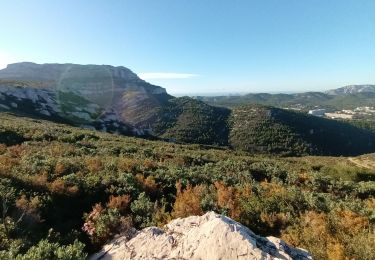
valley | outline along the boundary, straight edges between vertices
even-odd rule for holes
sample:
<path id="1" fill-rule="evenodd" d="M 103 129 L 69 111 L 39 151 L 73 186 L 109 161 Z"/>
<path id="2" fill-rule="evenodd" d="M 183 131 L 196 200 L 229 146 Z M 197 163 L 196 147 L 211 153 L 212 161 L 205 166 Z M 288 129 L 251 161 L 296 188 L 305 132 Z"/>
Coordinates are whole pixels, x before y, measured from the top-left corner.
<path id="1" fill-rule="evenodd" d="M 208 97 L 196 98 L 184 97 L 176 98 L 170 95 L 162 88 L 143 81 L 127 68 L 103 65 L 51 64 L 25 63 L 10 64 L 6 69 L 0 71 L 0 111 L 29 116 L 101 131 L 181 143 L 190 143 L 222 146 L 256 153 L 294 155 L 359 155 L 365 153 L 375 152 L 375 127 L 371 107 L 365 107 L 366 104 L 374 104 L 375 99 L 374 92 L 364 92 L 373 90 L 372 86 L 357 86 L 358 91 L 352 86 L 346 91 L 341 89 L 325 93 L 275 94 L 252 94 L 235 97 Z M 351 110 L 352 121 L 323 119 L 319 116 L 339 118 L 345 117 Z M 354 109 L 328 113 L 348 104 Z"/>
<path id="2" fill-rule="evenodd" d="M 329 102 L 333 109 L 340 109 L 342 105 L 332 105 L 339 100 L 352 99 L 351 111 L 371 114 L 370 108 L 356 109 L 360 101 L 363 107 L 374 100 L 368 92 L 352 93 L 339 97 L 323 93 L 309 93 L 294 95 L 256 94 L 233 98 L 222 97 L 198 98 L 171 96 L 162 88 L 143 81 L 127 68 L 101 65 L 50 64 L 18 63 L 0 71 L 0 197 L 3 201 L 0 228 L 0 259 L 43 259 L 45 255 L 62 259 L 83 259 L 96 252 L 117 234 L 124 235 L 120 240 L 133 238 L 138 243 L 134 232 L 152 226 L 162 227 L 176 218 L 199 216 L 211 211 L 227 216 L 258 235 L 279 237 L 291 246 L 305 249 L 316 259 L 343 257 L 362 259 L 373 259 L 375 175 L 375 128 L 371 117 L 348 120 L 327 119 L 305 109 L 318 109 Z M 259 246 L 274 255 L 267 246 Z"/>

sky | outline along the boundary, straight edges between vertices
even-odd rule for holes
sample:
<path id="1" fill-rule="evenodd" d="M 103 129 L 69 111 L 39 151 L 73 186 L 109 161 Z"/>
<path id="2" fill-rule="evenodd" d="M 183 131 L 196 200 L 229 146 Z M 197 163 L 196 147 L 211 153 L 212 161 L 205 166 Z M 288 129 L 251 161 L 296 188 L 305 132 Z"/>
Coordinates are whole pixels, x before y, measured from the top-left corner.
<path id="1" fill-rule="evenodd" d="M 43 0 L 0 0 L 0 68 L 9 63 L 28 61 L 39 63 L 59 63 L 104 64 L 127 67 L 149 82 L 164 87 L 172 94 L 200 94 L 266 92 L 296 92 L 325 90 L 352 84 L 375 84 L 375 0 L 161 0 L 64 0 L 59 1 Z"/>

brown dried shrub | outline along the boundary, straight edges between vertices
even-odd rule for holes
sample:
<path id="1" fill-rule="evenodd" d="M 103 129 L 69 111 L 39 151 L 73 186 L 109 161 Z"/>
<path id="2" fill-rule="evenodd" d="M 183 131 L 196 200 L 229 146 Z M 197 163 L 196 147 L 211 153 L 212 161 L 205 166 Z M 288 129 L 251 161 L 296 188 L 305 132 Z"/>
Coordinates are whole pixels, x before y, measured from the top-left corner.
<path id="1" fill-rule="evenodd" d="M 108 202 L 106 206 L 109 208 L 116 209 L 114 208 L 118 209 L 121 214 L 125 214 L 128 213 L 129 208 L 131 200 L 131 199 L 130 195 L 125 195 L 117 196 L 111 195 Z"/>
<path id="2" fill-rule="evenodd" d="M 136 178 L 138 182 L 142 187 L 142 189 L 146 191 L 146 192 L 150 194 L 153 194 L 157 193 L 158 189 L 158 186 L 153 176 L 148 176 L 146 179 L 143 174 L 138 174 L 137 173 Z"/>
<path id="3" fill-rule="evenodd" d="M 203 211 L 201 207 L 201 201 L 204 189 L 203 185 L 193 186 L 188 183 L 186 189 L 182 190 L 182 186 L 180 181 L 176 183 L 177 193 L 176 199 L 173 208 L 172 216 L 175 218 L 191 216 L 192 215 L 202 215 Z"/>
<path id="4" fill-rule="evenodd" d="M 131 158 L 119 158 L 117 166 L 119 171 L 128 172 L 132 172 L 136 171 L 137 167 L 139 164 L 138 160 Z"/>
<path id="5" fill-rule="evenodd" d="M 11 157 L 16 158 L 21 158 L 23 153 L 25 149 L 25 147 L 21 145 L 16 145 L 8 147 L 8 153 L 9 153 Z"/>
<path id="6" fill-rule="evenodd" d="M 0 143 L 0 155 L 4 154 L 7 150 L 7 146 L 4 144 Z"/>
<path id="7" fill-rule="evenodd" d="M 103 164 L 100 158 L 98 157 L 90 157 L 85 159 L 86 168 L 92 173 L 96 173 L 104 169 Z"/>
<path id="8" fill-rule="evenodd" d="M 243 187 L 235 187 L 227 186 L 222 182 L 215 182 L 214 185 L 217 191 L 217 204 L 220 208 L 229 210 L 228 214 L 232 219 L 239 220 L 241 215 L 243 211 L 241 204 L 241 199 L 249 198 L 252 194 L 251 187 L 247 185 Z"/>

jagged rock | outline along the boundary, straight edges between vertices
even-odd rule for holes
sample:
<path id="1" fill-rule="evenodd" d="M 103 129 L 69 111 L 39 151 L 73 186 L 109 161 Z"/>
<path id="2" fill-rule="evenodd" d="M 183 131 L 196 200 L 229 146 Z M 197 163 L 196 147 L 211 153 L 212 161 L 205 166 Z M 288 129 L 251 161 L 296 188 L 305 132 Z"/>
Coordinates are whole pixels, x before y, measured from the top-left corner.
<path id="1" fill-rule="evenodd" d="M 293 248 L 280 239 L 273 237 L 262 237 L 255 234 L 250 230 L 239 223 L 227 217 L 217 214 L 213 212 L 209 212 L 202 216 L 194 216 L 181 219 L 181 218 L 172 221 L 162 229 L 155 227 L 146 228 L 138 232 L 129 240 L 124 236 L 117 237 L 104 247 L 102 251 L 90 257 L 91 260 L 108 259 L 114 260 L 131 259 L 207 259 L 211 260 L 220 259 L 312 259 L 309 253 L 302 249 Z"/>

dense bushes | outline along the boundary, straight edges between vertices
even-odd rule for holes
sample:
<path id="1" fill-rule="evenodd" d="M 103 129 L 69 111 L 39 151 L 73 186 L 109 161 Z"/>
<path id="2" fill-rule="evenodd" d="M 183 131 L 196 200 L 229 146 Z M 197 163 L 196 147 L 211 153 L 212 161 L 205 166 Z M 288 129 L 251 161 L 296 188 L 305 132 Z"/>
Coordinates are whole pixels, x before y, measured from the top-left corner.
<path id="1" fill-rule="evenodd" d="M 281 158 L 250 155 L 243 152 L 193 145 L 182 145 L 144 140 L 88 131 L 50 123 L 0 115 L 0 129 L 12 131 L 27 138 L 22 143 L 0 146 L 0 213 L 4 213 L 0 218 L 0 257 L 7 258 L 29 259 L 47 256 L 59 259 L 78 259 L 94 251 L 119 231 L 130 235 L 133 229 L 153 225 L 162 226 L 172 218 L 183 217 L 212 210 L 230 216 L 260 234 L 281 236 L 291 244 L 310 250 L 317 259 L 336 258 L 344 257 L 362 259 L 373 257 L 372 253 L 375 216 L 375 184 L 373 180 L 375 170 L 361 168 L 346 157 L 317 157 Z M 370 156 L 355 160 L 372 160 Z M 48 140 L 42 138 L 47 134 Z"/>
<path id="2" fill-rule="evenodd" d="M 355 126 L 346 122 L 339 121 L 316 117 L 297 112 L 270 107 L 256 106 L 249 105 L 240 107 L 234 109 L 230 118 L 231 126 L 229 144 L 235 148 L 257 153 L 289 155 L 331 155 L 335 156 L 356 155 L 373 152 L 375 151 L 375 133 L 371 130 Z"/>
<path id="3" fill-rule="evenodd" d="M 229 109 L 210 106 L 200 101 L 187 97 L 170 99 L 167 104 L 158 111 L 155 122 L 153 125 L 153 129 L 156 135 L 161 137 L 179 142 L 223 145 L 227 145 L 228 141 L 228 130 L 227 120 L 230 113 Z"/>

